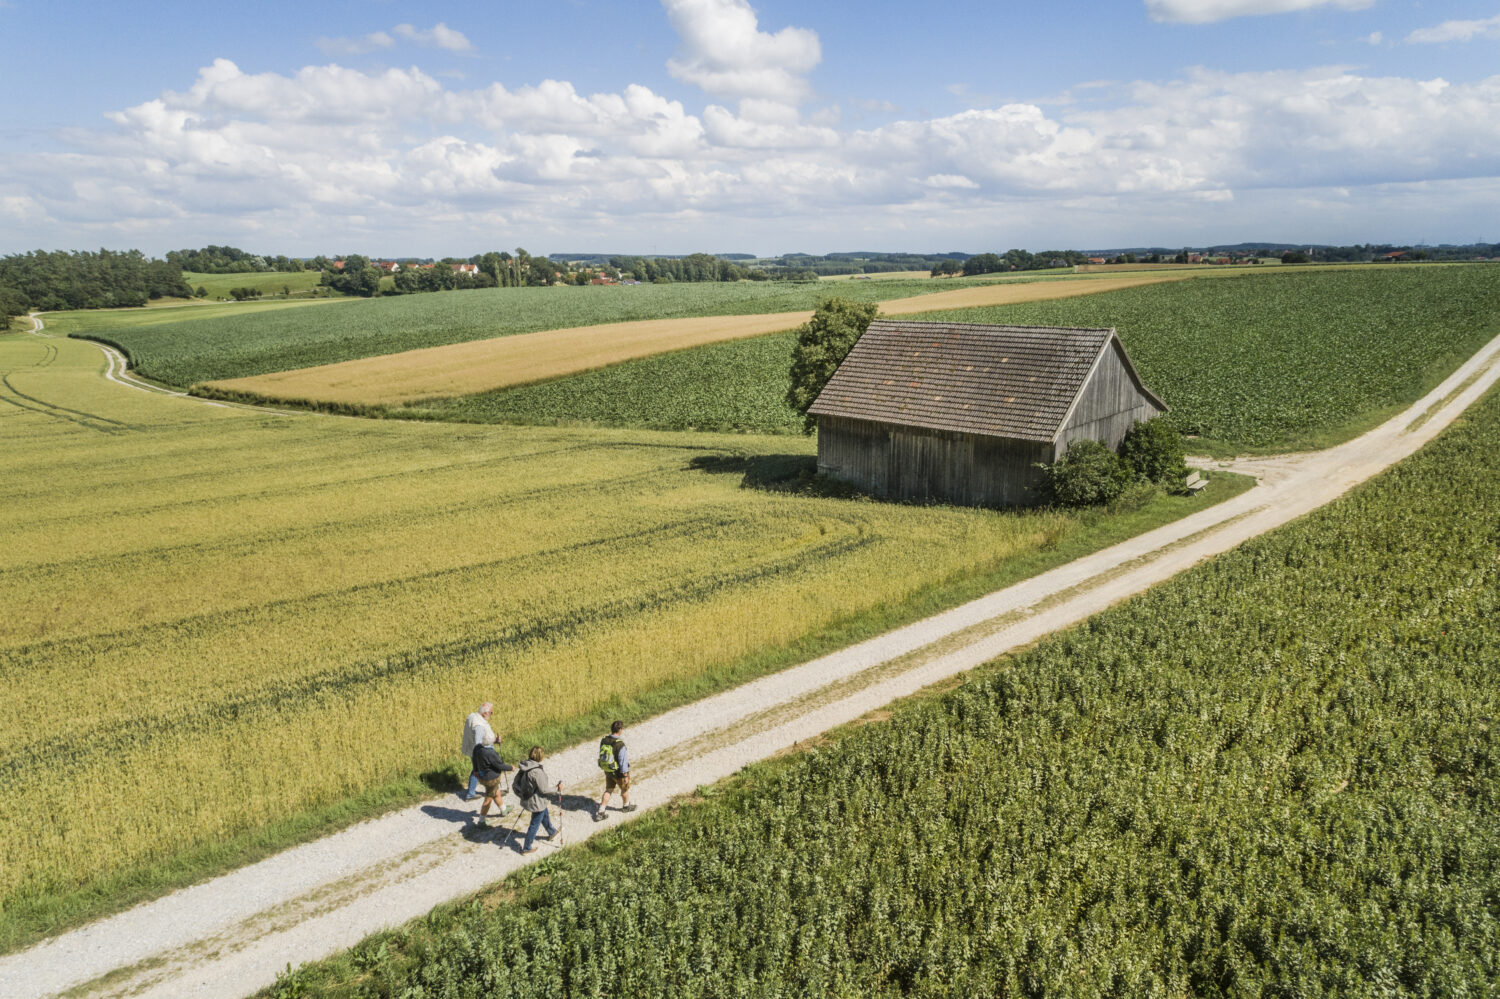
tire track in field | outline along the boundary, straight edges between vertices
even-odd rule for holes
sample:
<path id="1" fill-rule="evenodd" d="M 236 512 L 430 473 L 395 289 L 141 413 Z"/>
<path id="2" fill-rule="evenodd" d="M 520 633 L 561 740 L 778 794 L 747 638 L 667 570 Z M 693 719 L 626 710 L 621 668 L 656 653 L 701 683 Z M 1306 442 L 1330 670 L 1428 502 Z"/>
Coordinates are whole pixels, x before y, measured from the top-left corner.
<path id="1" fill-rule="evenodd" d="M 317 706 L 345 700 L 345 692 L 417 673 L 469 668 L 470 657 L 510 648 L 524 648 L 540 642 L 560 643 L 600 624 L 645 613 L 700 602 L 722 591 L 792 574 L 808 565 L 856 552 L 878 541 L 871 534 L 839 538 L 783 557 L 746 566 L 733 573 L 721 574 L 710 569 L 647 592 L 593 602 L 551 615 L 539 615 L 488 634 L 428 644 L 376 659 L 366 660 L 305 675 L 268 691 L 252 691 L 205 706 L 195 703 L 168 714 L 140 716 L 109 724 L 110 740 L 103 744 L 93 731 L 53 737 L 19 745 L 0 755 L 0 783 L 50 765 L 46 761 L 61 758 L 77 763 L 118 754 L 121 746 L 147 744 L 157 737 L 182 732 L 218 732 L 225 722 L 246 722 L 289 706 Z M 651 536 L 706 534 L 733 522 L 703 518 L 686 532 L 677 524 L 613 538 L 603 538 L 558 549 L 556 553 L 567 554 Z M 322 600 L 357 592 L 403 587 L 412 582 L 489 570 L 535 556 L 517 556 L 456 570 L 444 570 L 353 587 L 317 597 Z M 208 620 L 233 616 L 260 617 L 264 609 L 282 604 L 304 606 L 311 601 L 293 599 L 249 608 L 248 613 L 208 616 Z M 0 678 L 10 672 L 0 667 Z"/>

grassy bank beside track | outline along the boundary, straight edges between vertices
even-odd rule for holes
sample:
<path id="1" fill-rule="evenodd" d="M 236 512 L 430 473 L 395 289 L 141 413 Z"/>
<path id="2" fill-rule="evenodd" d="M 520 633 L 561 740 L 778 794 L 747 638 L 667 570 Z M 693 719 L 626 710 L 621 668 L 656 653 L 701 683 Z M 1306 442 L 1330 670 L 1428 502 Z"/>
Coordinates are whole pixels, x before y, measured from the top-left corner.
<path id="1" fill-rule="evenodd" d="M 1225 477 L 1200 498 L 1152 496 L 1105 513 L 1002 512 L 878 504 L 785 490 L 810 468 L 812 443 L 788 438 L 476 427 L 289 417 L 225 410 L 103 383 L 99 350 L 76 340 L 13 335 L 0 338 L 0 497 L 0 676 L 0 948 L 7 949 L 429 793 L 455 780 L 454 729 L 476 702 L 492 698 L 506 743 L 570 744 L 613 714 L 637 719 L 921 617 L 1227 498 L 1245 484 Z M 58 805 L 59 788 L 87 788 L 87 806 Z M 526 703 L 500 696 L 520 688 L 534 692 Z"/>
<path id="2" fill-rule="evenodd" d="M 842 730 L 816 749 L 750 767 L 738 777 L 530 868 L 486 891 L 281 980 L 267 997 L 503 996 L 938 995 L 1489 995 L 1500 978 L 1500 744 L 1499 559 L 1500 491 L 1471 487 L 1500 477 L 1500 393 L 1493 392 L 1425 449 L 1320 511 L 1231 551 L 1037 646 L 979 669 L 959 689 L 898 705 L 887 720 Z"/>
<path id="3" fill-rule="evenodd" d="M 1500 265 L 1420 268 L 1269 269 L 1250 280 L 1174 282 L 1050 302 L 922 314 L 922 319 L 1080 326 L 1115 326 L 1147 384 L 1172 406 L 1171 421 L 1199 438 L 1193 449 L 1218 454 L 1321 448 L 1356 435 L 1418 398 L 1500 330 Z M 766 433 L 801 433 L 801 420 L 783 401 L 794 335 L 779 334 L 661 355 L 553 381 L 393 409 L 388 415 L 460 421 L 716 429 Z"/>

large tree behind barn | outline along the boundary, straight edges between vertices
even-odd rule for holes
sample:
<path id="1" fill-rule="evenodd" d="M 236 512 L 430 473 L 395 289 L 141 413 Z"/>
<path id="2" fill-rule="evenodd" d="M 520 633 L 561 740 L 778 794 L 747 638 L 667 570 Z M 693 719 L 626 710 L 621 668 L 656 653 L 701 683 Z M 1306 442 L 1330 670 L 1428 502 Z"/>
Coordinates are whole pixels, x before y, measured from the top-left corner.
<path id="1" fill-rule="evenodd" d="M 1166 412 L 1167 406 L 1144 386 L 1113 329 L 1082 329 L 884 320 L 871 323 L 808 411 L 818 420 L 818 472 L 880 497 L 970 505 L 1013 505 L 1034 502 L 1041 472 L 1036 465 L 1055 461 L 1075 439 L 1091 438 L 1116 450 L 1130 426 Z"/>

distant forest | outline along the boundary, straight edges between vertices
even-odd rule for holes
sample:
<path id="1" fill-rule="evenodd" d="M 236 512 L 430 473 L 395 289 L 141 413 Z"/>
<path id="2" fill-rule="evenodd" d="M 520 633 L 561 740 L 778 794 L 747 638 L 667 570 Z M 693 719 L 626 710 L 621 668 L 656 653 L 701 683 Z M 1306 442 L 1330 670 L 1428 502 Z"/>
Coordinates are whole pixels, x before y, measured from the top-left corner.
<path id="1" fill-rule="evenodd" d="M 193 293 L 183 278 L 181 266 L 169 260 L 151 259 L 138 250 L 114 251 L 102 249 L 98 251 L 37 251 L 0 257 L 0 309 L 6 317 L 22 315 L 32 310 L 44 311 L 145 305 L 150 300 L 166 297 L 188 297 Z"/>
<path id="2" fill-rule="evenodd" d="M 307 263 L 301 258 L 292 258 L 282 255 L 256 255 L 235 247 L 210 245 L 199 249 L 187 249 L 170 251 L 165 255 L 168 261 L 177 263 L 183 271 L 213 274 L 250 273 L 271 271 L 289 273 L 299 272 L 308 269 Z"/>
<path id="3" fill-rule="evenodd" d="M 0 257 L 0 315 L 10 318 L 30 311 L 141 306 L 156 298 L 193 296 L 183 272 L 217 274 L 318 271 L 330 291 L 364 297 L 432 291 L 556 284 L 715 282 L 750 280 L 814 281 L 821 277 L 925 270 L 934 276 L 971 275 L 1062 268 L 1101 259 L 1110 262 L 1186 262 L 1193 256 L 1251 262 L 1251 258 L 1279 257 L 1286 263 L 1500 259 L 1500 244 L 1413 246 L 1386 244 L 1325 245 L 1270 243 L 1242 243 L 1198 248 L 1145 247 L 1088 251 L 1065 250 L 919 254 L 868 251 L 818 255 L 794 253 L 769 258 L 735 253 L 667 256 L 585 253 L 534 256 L 521 249 L 441 259 L 403 257 L 392 261 L 355 254 L 304 258 L 254 253 L 226 245 L 168 251 L 164 259 L 153 259 L 138 251 L 37 251 Z"/>

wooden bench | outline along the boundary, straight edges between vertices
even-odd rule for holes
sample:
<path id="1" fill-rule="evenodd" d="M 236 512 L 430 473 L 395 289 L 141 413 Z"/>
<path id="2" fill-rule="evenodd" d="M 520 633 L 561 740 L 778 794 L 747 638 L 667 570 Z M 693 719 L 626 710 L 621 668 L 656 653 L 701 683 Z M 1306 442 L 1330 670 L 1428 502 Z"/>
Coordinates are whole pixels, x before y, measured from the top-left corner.
<path id="1" fill-rule="evenodd" d="M 1199 472 L 1195 470 L 1190 473 L 1186 479 L 1184 485 L 1186 490 L 1190 493 L 1196 493 L 1206 488 L 1208 484 L 1208 480 L 1202 477 Z"/>

